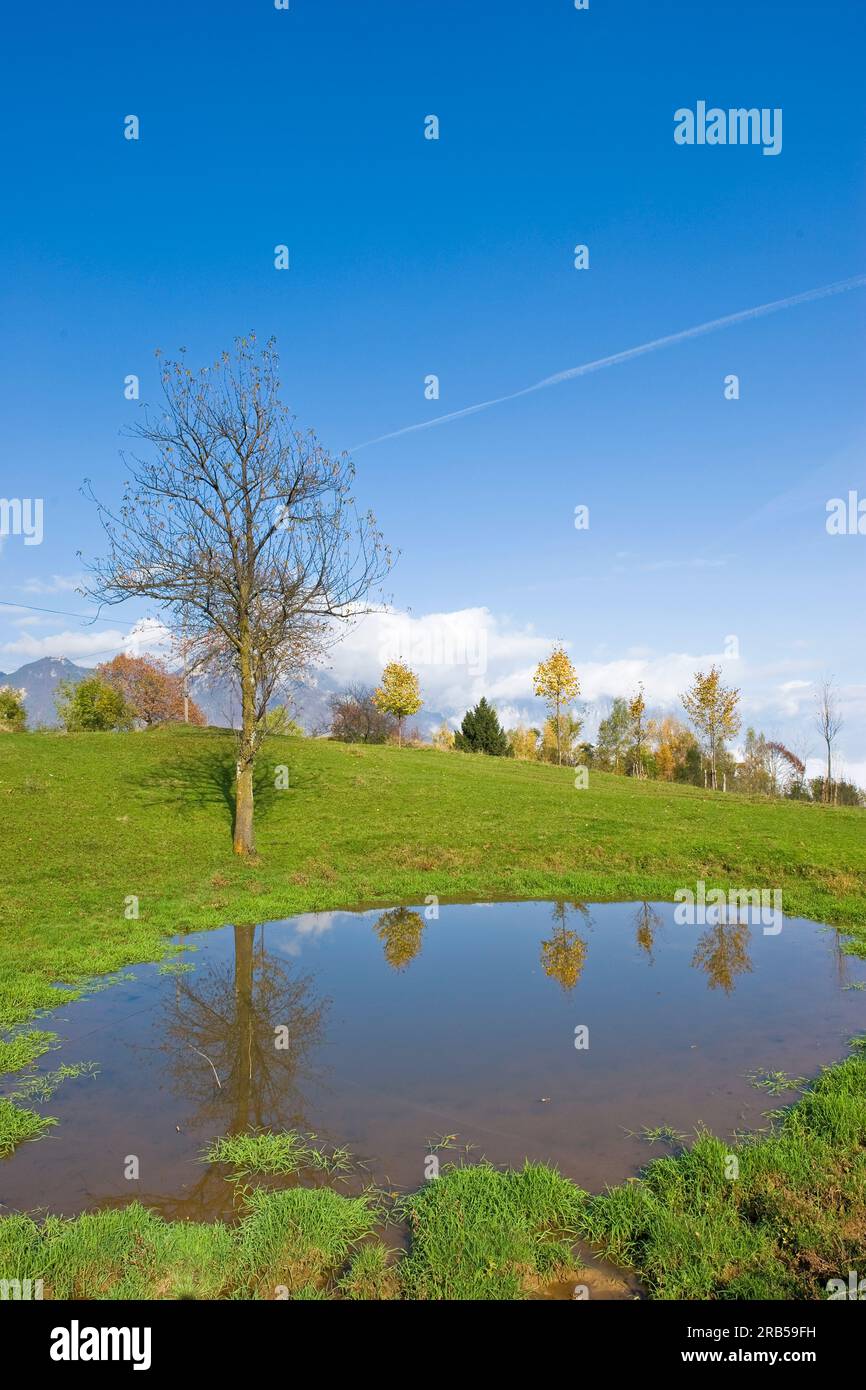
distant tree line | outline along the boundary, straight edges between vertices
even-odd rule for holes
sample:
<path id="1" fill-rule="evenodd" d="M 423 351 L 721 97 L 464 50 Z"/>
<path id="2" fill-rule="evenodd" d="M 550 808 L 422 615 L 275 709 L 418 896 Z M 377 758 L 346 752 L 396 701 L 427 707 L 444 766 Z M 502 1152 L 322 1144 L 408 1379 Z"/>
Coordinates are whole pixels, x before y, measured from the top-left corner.
<path id="1" fill-rule="evenodd" d="M 817 693 L 815 722 L 826 748 L 826 774 L 807 779 L 804 756 L 748 726 L 739 759 L 728 745 L 740 730 L 739 691 L 723 686 L 719 667 L 697 673 L 681 699 L 689 724 L 671 714 L 649 715 L 642 685 L 630 698 L 616 697 L 598 727 L 595 743 L 582 740 L 583 721 L 572 708 L 580 687 L 576 672 L 561 646 L 535 670 L 534 687 L 550 710 L 542 726 L 504 728 L 495 707 L 484 696 L 465 713 L 456 731 L 444 722 L 431 739 L 436 749 L 553 763 L 755 796 L 782 797 L 850 806 L 866 805 L 864 793 L 849 781 L 833 774 L 834 747 L 842 722 L 833 681 L 823 681 Z M 188 694 L 184 677 L 155 659 L 122 655 L 96 667 L 92 676 L 78 683 L 60 682 L 56 710 L 66 731 L 119 731 L 181 721 L 202 726 L 207 720 Z M 330 697 L 326 732 L 332 739 L 351 743 L 425 746 L 416 728 L 404 725 L 423 705 L 417 675 L 398 660 L 387 664 L 377 688 L 356 682 Z M 0 732 L 19 732 L 26 728 L 24 692 L 6 684 L 0 688 Z M 270 707 L 262 717 L 262 735 L 304 735 L 304 731 L 284 705 Z"/>
<path id="2" fill-rule="evenodd" d="M 827 749 L 827 775 L 807 780 L 805 760 L 784 744 L 748 727 L 740 759 L 728 746 L 740 731 L 739 691 L 723 684 L 719 667 L 697 672 L 681 700 L 688 723 L 672 714 L 650 715 L 642 685 L 630 698 L 616 697 L 599 725 L 595 743 L 582 740 L 583 721 L 572 707 L 581 687 L 575 669 L 561 645 L 535 669 L 534 689 L 546 702 L 549 713 L 541 726 L 521 726 L 505 730 L 494 707 L 484 696 L 465 713 L 457 730 L 444 722 L 432 737 L 433 748 L 590 768 L 622 775 L 679 783 L 754 796 L 786 797 L 849 805 L 866 805 L 863 793 L 851 783 L 833 775 L 832 752 L 842 723 L 832 682 L 823 682 L 817 695 L 816 724 Z M 378 689 L 355 683 L 330 699 L 330 737 L 343 741 L 375 743 L 398 742 L 403 738 L 397 711 L 414 715 L 422 704 L 417 676 L 401 663 L 391 662 Z M 407 738 L 411 746 L 423 746 L 416 729 Z"/>

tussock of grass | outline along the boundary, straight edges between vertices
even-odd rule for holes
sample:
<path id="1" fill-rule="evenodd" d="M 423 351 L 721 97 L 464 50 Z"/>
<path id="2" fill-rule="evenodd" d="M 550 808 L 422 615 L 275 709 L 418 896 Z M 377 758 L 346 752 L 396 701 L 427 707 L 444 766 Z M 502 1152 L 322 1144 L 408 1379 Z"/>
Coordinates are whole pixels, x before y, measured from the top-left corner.
<path id="1" fill-rule="evenodd" d="M 252 1296 L 278 1298 L 282 1289 L 294 1292 L 310 1284 L 321 1288 L 342 1265 L 353 1248 L 373 1231 L 379 1216 L 369 1196 L 348 1198 L 328 1188 L 311 1189 L 297 1187 L 273 1192 L 257 1189 L 246 1194 L 247 1210 L 240 1227 L 240 1277 Z"/>
<path id="2" fill-rule="evenodd" d="M 399 1270 L 388 1260 L 392 1253 L 380 1241 L 362 1245 L 352 1259 L 346 1274 L 339 1282 L 338 1287 L 342 1298 L 354 1301 L 388 1301 L 399 1297 L 400 1289 Z"/>
<path id="3" fill-rule="evenodd" d="M 168 1222 L 136 1202 L 124 1208 L 84 1214 L 72 1220 L 49 1216 L 41 1226 L 25 1215 L 0 1219 L 0 1269 L 6 1278 L 43 1279 L 45 1298 L 98 1300 L 276 1298 L 303 1295 L 304 1288 L 335 1290 L 350 1251 L 372 1231 L 378 1215 L 368 1198 L 347 1198 L 327 1189 L 296 1189 L 273 1192 L 257 1190 L 247 1194 L 242 1222 L 231 1227 L 223 1223 Z"/>
<path id="4" fill-rule="evenodd" d="M 237 1249 L 232 1230 L 221 1223 L 166 1222 L 136 1202 L 122 1209 L 86 1213 L 73 1220 L 51 1217 L 30 1232 L 25 1274 L 45 1279 L 45 1296 L 57 1299 L 128 1299 L 219 1298 L 229 1295 Z"/>
<path id="5" fill-rule="evenodd" d="M 0 1098 L 0 1158 L 9 1156 L 19 1144 L 27 1140 L 41 1138 L 48 1128 L 56 1124 L 56 1120 L 49 1117 L 43 1117 L 32 1111 L 18 1106 L 10 1098 Z"/>
<path id="6" fill-rule="evenodd" d="M 527 1163 L 520 1172 L 503 1173 L 487 1163 L 472 1166 L 447 1168 L 423 1189 L 403 1200 L 402 1210 L 408 1220 L 412 1239 L 410 1254 L 402 1264 L 402 1281 L 409 1299 L 485 1300 L 512 1300 L 524 1297 L 532 1277 L 554 1277 L 557 1270 L 571 1266 L 571 1245 L 577 1230 L 586 1195 L 549 1167 Z"/>
<path id="7" fill-rule="evenodd" d="M 256 1174 L 289 1175 L 312 1169 L 331 1174 L 348 1171 L 351 1165 L 348 1153 L 343 1147 L 328 1152 L 309 1143 L 297 1132 L 256 1131 L 248 1133 L 223 1136 L 207 1146 L 202 1156 L 204 1161 L 228 1165 L 233 1170 L 232 1177 L 241 1178 Z"/>

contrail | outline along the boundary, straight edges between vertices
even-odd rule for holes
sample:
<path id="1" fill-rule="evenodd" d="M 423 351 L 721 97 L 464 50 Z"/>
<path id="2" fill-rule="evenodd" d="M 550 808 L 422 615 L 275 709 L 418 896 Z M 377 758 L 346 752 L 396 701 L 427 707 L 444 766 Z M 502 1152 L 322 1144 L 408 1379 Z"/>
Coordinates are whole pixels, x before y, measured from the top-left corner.
<path id="1" fill-rule="evenodd" d="M 683 330 L 549 376 L 525 388 L 405 427 L 366 441 L 354 447 L 352 453 L 381 442 L 446 423 L 547 388 L 679 343 L 743 322 L 755 319 L 809 302 L 840 294 L 866 285 L 866 273 L 857 276 L 744 310 Z"/>

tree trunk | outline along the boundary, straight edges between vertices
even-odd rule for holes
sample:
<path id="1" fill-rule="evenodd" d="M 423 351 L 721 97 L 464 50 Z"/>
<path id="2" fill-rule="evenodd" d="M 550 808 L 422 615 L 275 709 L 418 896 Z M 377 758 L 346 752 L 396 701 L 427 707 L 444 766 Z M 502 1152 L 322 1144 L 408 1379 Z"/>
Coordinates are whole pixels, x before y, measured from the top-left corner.
<path id="1" fill-rule="evenodd" d="M 253 1043 L 253 926 L 234 926 L 234 979 L 238 1080 L 237 1092 L 234 1101 L 234 1114 L 230 1132 L 243 1133 L 247 1131 L 252 1120 L 253 1082 L 252 1067 Z"/>
<path id="2" fill-rule="evenodd" d="M 558 765 L 561 766 L 561 738 L 560 715 L 560 702 L 558 694 L 556 700 L 556 727 L 557 745 Z"/>
<path id="3" fill-rule="evenodd" d="M 233 846 L 236 854 L 248 856 L 255 854 L 254 827 L 254 785 L 253 776 L 255 753 L 255 692 L 249 651 L 242 648 L 240 665 L 241 671 L 242 724 L 236 768 L 236 790 Z"/>
<path id="4" fill-rule="evenodd" d="M 825 795 L 826 804 L 830 804 L 832 795 L 832 779 L 831 756 L 831 742 L 827 738 L 827 771 Z"/>
<path id="5" fill-rule="evenodd" d="M 254 809 L 253 764 L 251 757 L 244 751 L 242 737 L 242 750 L 238 758 L 236 772 L 236 800 L 233 845 L 236 854 L 248 856 L 255 853 L 254 830 Z"/>

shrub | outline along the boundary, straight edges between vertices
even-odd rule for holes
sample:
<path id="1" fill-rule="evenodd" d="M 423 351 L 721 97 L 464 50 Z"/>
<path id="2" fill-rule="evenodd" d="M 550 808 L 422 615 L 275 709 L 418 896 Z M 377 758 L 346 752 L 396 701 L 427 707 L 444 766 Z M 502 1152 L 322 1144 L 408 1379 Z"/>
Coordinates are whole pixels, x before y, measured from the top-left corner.
<path id="1" fill-rule="evenodd" d="M 56 706 L 59 718 L 67 732 L 128 730 L 134 725 L 135 712 L 126 702 L 121 693 L 95 675 L 76 684 L 65 681 L 60 683 L 56 699 Z"/>
<path id="2" fill-rule="evenodd" d="M 283 705 L 277 705 L 268 710 L 265 714 L 262 723 L 264 733 L 270 735 L 301 737 L 305 736 L 305 731 L 301 725 L 292 718 L 287 707 Z"/>
<path id="3" fill-rule="evenodd" d="M 24 692 L 8 685 L 1 685 L 0 690 L 0 732 L 22 732 L 26 726 L 26 712 L 24 704 Z"/>

